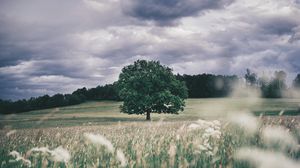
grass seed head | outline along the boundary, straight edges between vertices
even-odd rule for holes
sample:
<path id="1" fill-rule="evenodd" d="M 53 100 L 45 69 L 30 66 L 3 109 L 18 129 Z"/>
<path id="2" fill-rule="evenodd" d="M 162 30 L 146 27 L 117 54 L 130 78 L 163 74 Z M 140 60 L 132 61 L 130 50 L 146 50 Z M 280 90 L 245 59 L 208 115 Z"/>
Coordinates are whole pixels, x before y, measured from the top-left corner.
<path id="1" fill-rule="evenodd" d="M 299 168 L 300 166 L 300 164 L 293 160 L 292 160 L 283 154 L 270 151 L 267 151 L 256 148 L 241 148 L 236 152 L 235 157 L 236 159 L 249 162 L 252 165 L 258 168 Z"/>
<path id="2" fill-rule="evenodd" d="M 264 142 L 267 146 L 279 145 L 279 146 L 282 150 L 287 149 L 291 149 L 296 150 L 298 147 L 297 139 L 286 129 L 282 127 L 278 126 L 268 126 L 262 129 L 262 138 Z"/>
<path id="3" fill-rule="evenodd" d="M 58 147 L 52 151 L 51 152 L 52 160 L 58 162 L 63 162 L 67 163 L 70 160 L 71 156 L 68 150 L 65 149 L 61 146 Z"/>
<path id="4" fill-rule="evenodd" d="M 121 164 L 119 165 L 122 167 L 126 167 L 127 163 L 127 160 L 122 150 L 118 149 L 116 154 L 116 158 L 119 160 Z"/>
<path id="5" fill-rule="evenodd" d="M 27 159 L 26 159 L 20 155 L 20 153 L 16 151 L 13 151 L 8 154 L 12 156 L 15 157 L 16 162 L 17 161 L 22 161 L 22 163 L 29 167 L 31 167 L 31 161 Z"/>
<path id="6" fill-rule="evenodd" d="M 114 148 L 111 142 L 103 136 L 98 134 L 97 135 L 95 134 L 89 133 L 85 133 L 84 135 L 86 139 L 92 143 L 97 145 L 101 145 L 105 146 L 108 150 L 109 151 L 112 153 L 114 152 Z"/>
<path id="7" fill-rule="evenodd" d="M 247 133 L 252 134 L 258 131 L 259 123 L 255 116 L 252 115 L 248 112 L 242 112 L 240 113 L 235 113 L 229 116 L 228 118 L 229 122 L 240 128 L 243 128 Z"/>
<path id="8" fill-rule="evenodd" d="M 17 132 L 17 130 L 11 130 L 5 134 L 7 135 L 5 136 L 9 137 Z"/>

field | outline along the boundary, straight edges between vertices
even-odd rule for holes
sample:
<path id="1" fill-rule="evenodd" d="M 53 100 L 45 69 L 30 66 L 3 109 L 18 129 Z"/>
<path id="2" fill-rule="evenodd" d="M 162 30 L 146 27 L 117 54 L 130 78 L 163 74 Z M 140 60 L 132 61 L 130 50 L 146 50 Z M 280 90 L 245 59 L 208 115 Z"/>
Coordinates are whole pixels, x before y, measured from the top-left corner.
<path id="1" fill-rule="evenodd" d="M 229 99 L 187 99 L 185 111 L 178 115 L 152 114 L 152 122 L 146 122 L 144 115 L 129 115 L 120 113 L 118 108 L 121 103 L 105 101 L 97 102 L 90 102 L 79 105 L 35 111 L 14 115 L 1 116 L 0 145 L 0 167 L 139 167 L 259 167 L 263 168 L 274 167 L 299 167 L 300 154 L 299 149 L 300 132 L 299 99 L 244 99 L 233 98 Z"/>
<path id="2" fill-rule="evenodd" d="M 133 122 L 131 121 L 141 122 L 145 122 L 145 116 L 141 115 L 129 115 L 120 113 L 119 107 L 122 102 L 104 101 L 98 102 L 90 102 L 78 105 L 58 108 L 35 111 L 17 114 L 18 115 L 10 115 L 2 116 L 0 119 L 2 127 L 23 128 L 59 127 L 70 126 L 93 125 L 100 125 L 113 124 L 117 122 Z M 264 115 L 278 115 L 283 109 L 284 111 L 283 115 L 296 115 L 300 114 L 299 110 L 300 99 L 244 99 L 232 98 L 230 99 L 219 98 L 215 99 L 188 99 L 186 102 L 186 106 L 185 111 L 180 113 L 179 115 L 159 114 L 152 114 L 152 121 L 157 121 L 161 119 L 165 121 L 194 121 L 201 118 L 204 119 L 214 119 L 222 117 L 234 112 L 247 111 L 255 113 L 257 115 L 263 114 Z"/>

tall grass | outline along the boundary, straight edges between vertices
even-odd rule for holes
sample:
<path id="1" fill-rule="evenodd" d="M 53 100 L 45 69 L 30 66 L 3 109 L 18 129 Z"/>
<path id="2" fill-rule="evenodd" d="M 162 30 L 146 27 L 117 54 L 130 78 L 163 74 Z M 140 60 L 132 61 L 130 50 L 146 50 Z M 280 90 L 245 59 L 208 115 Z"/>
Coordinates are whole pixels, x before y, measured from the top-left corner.
<path id="1" fill-rule="evenodd" d="M 249 134 L 246 127 L 238 126 L 244 122 L 221 121 L 217 120 L 209 121 L 202 120 L 194 121 L 168 122 L 160 121 L 156 122 L 134 123 L 121 123 L 110 125 L 36 129 L 0 130 L 0 167 L 151 167 L 155 168 L 160 167 L 213 167 L 217 168 L 226 167 L 271 167 L 275 165 L 266 163 L 276 161 L 278 166 L 286 165 L 292 167 L 299 166 L 300 153 L 299 152 L 299 124 L 291 118 L 261 118 L 256 121 L 243 115 L 242 121 L 249 122 L 256 122 L 257 127 L 249 127 L 252 129 Z M 280 119 L 285 121 L 279 122 Z"/>

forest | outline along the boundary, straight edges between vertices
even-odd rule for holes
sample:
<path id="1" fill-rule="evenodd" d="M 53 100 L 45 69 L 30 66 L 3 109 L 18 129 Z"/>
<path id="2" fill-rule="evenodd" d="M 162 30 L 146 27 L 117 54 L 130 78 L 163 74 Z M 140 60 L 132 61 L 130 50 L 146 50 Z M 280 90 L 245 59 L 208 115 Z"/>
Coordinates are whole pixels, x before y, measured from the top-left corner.
<path id="1" fill-rule="evenodd" d="M 216 75 L 212 74 L 184 75 L 177 74 L 176 78 L 181 81 L 184 81 L 188 89 L 188 98 L 211 98 L 226 97 L 230 95 L 236 86 L 237 83 L 242 83 L 246 87 L 251 87 L 261 90 L 261 98 L 275 98 L 292 97 L 291 94 L 282 94 L 285 93 L 290 93 L 300 88 L 300 74 L 297 75 L 293 81 L 292 86 L 288 87 L 286 81 L 287 74 L 283 71 L 275 71 L 272 77 L 260 76 L 248 69 L 247 68 L 246 74 L 241 79 L 236 75 Z M 88 101 L 107 100 L 122 101 L 118 94 L 117 82 L 114 83 L 87 89 L 85 87 L 77 89 L 77 90 L 70 94 L 61 94 L 59 93 L 52 96 L 48 95 L 44 95 L 39 97 L 33 97 L 29 99 L 24 99 L 15 101 L 9 100 L 0 100 L 0 113 L 3 114 L 17 113 L 29 111 L 49 108 L 66 106 L 79 104 Z"/>

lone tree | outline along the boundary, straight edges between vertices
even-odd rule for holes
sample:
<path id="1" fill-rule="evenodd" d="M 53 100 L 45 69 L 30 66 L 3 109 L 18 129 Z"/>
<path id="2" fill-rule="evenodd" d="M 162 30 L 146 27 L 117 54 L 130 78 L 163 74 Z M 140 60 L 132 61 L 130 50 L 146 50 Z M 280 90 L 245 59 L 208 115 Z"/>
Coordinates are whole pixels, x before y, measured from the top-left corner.
<path id="1" fill-rule="evenodd" d="M 150 113 L 165 113 L 178 114 L 179 111 L 183 111 L 185 104 L 184 99 L 188 98 L 187 97 L 187 88 L 184 82 L 177 80 L 173 74 L 171 69 L 165 66 L 161 65 L 159 61 L 136 60 L 133 65 L 130 65 L 123 68 L 117 83 L 120 97 L 123 101 L 123 105 L 120 106 L 121 112 L 132 114 L 146 114 L 146 120 L 150 120 Z"/>

